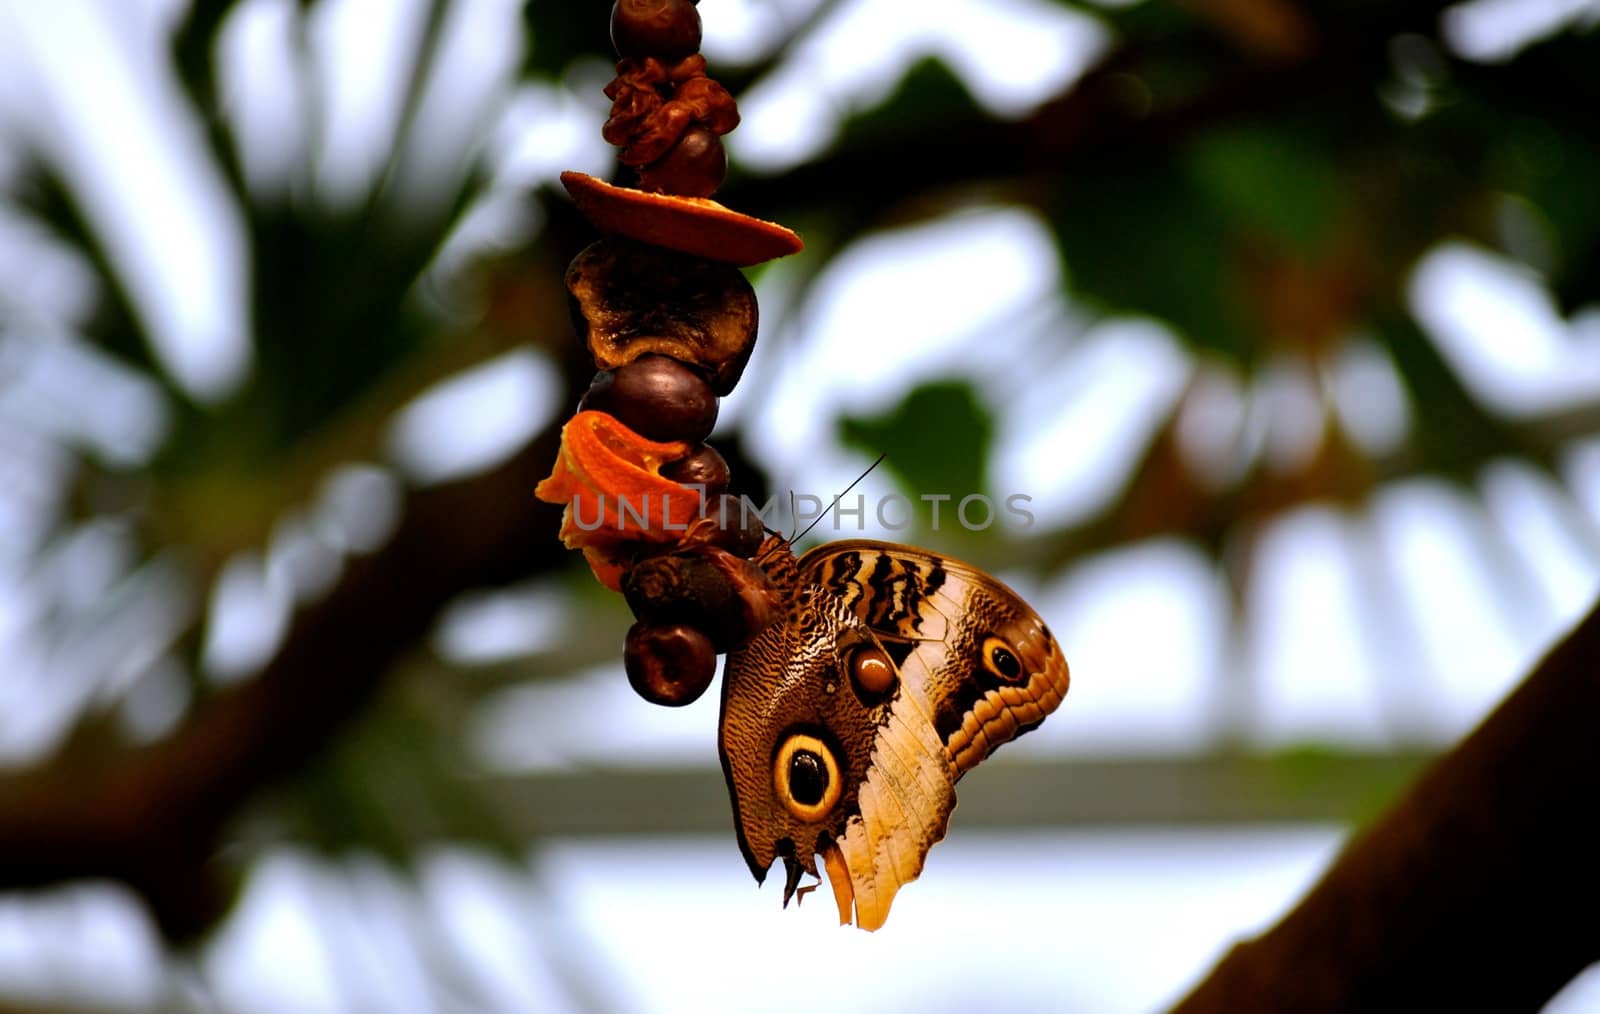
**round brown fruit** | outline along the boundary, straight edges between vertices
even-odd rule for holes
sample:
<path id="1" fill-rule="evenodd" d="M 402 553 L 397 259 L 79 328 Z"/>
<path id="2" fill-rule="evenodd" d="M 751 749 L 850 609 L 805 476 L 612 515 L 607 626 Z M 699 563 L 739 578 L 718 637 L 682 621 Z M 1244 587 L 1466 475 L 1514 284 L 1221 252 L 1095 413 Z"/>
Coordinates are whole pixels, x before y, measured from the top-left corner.
<path id="1" fill-rule="evenodd" d="M 731 471 L 724 457 L 710 445 L 702 444 L 685 457 L 662 466 L 660 473 L 663 477 L 686 486 L 700 486 L 707 503 L 713 502 L 717 496 L 726 490 L 731 479 Z"/>
<path id="2" fill-rule="evenodd" d="M 635 623 L 628 632 L 624 652 L 624 665 L 631 687 L 649 703 L 672 707 L 684 706 L 698 699 L 709 686 L 715 676 L 716 654 L 708 637 L 693 627 L 681 624 L 663 626 Z"/>
<path id="3" fill-rule="evenodd" d="M 650 192 L 697 198 L 709 198 L 722 184 L 726 177 L 728 166 L 727 155 L 721 138 L 709 129 L 697 127 L 686 131 L 666 155 L 638 170 L 641 188 Z"/>
<path id="4" fill-rule="evenodd" d="M 707 381 L 694 369 L 668 356 L 648 355 L 624 365 L 598 373 L 579 406 L 580 410 L 598 410 L 613 416 L 633 431 L 651 440 L 699 442 L 709 435 L 715 424 L 718 412 L 718 400 Z"/>
<path id="5" fill-rule="evenodd" d="M 718 521 L 718 530 L 711 540 L 712 544 L 742 558 L 748 559 L 754 556 L 766 539 L 766 533 L 761 515 L 756 505 L 732 494 L 725 494 L 711 502 L 706 512 Z"/>
<path id="6" fill-rule="evenodd" d="M 624 57 L 654 57 L 669 62 L 691 55 L 699 50 L 702 36 L 702 24 L 700 14 L 691 0 L 617 0 L 612 9 L 610 23 L 611 40 L 618 55 Z"/>

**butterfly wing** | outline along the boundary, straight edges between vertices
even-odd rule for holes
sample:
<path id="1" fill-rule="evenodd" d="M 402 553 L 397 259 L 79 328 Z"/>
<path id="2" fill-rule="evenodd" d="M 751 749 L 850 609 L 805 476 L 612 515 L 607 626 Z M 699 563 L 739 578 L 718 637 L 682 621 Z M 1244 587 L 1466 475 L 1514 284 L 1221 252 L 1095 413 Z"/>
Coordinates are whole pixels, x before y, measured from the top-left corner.
<path id="1" fill-rule="evenodd" d="M 918 876 L 929 848 L 943 837 L 955 801 L 954 782 L 1001 744 L 1031 729 L 1059 704 L 1069 685 L 1068 666 L 1047 627 L 1019 596 L 985 573 L 960 562 L 914 548 L 856 539 L 817 547 L 801 559 L 790 614 L 729 657 L 724 682 L 720 746 L 744 855 L 759 881 L 780 854 L 787 865 L 786 902 L 803 871 L 816 875 L 815 855 L 823 855 L 842 920 L 871 930 L 883 924 L 898 888 Z"/>

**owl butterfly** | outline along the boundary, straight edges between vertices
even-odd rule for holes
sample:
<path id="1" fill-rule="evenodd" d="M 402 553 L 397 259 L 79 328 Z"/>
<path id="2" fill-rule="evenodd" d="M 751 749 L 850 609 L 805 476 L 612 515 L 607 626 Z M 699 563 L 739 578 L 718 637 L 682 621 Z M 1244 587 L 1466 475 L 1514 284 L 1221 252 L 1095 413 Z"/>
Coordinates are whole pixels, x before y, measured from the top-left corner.
<path id="1" fill-rule="evenodd" d="M 874 931 L 884 923 L 897 889 L 918 877 L 929 849 L 945 835 L 957 780 L 1002 744 L 1034 728 L 1059 704 L 1069 687 L 1069 666 L 1045 624 L 1021 598 L 992 577 L 970 566 L 912 547 L 862 540 L 835 542 L 813 549 L 797 561 L 785 541 L 772 537 L 756 558 L 789 603 L 785 615 L 727 658 L 718 746 L 733 803 L 740 848 L 759 883 L 779 855 L 786 865 L 785 905 L 798 889 L 802 872 L 817 876 L 816 856 L 821 854 L 843 923 Z"/>

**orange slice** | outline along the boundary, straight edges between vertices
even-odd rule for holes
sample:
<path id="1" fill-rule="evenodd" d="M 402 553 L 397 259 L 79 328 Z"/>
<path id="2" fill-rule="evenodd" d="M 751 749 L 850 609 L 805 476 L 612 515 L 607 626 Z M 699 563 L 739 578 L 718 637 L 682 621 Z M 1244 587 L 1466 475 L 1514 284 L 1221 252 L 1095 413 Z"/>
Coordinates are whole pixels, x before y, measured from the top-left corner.
<path id="1" fill-rule="evenodd" d="M 700 492 L 659 475 L 661 465 L 687 455 L 691 445 L 682 442 L 660 443 L 646 439 L 605 413 L 591 410 L 577 413 L 563 428 L 560 451 L 551 473 L 534 490 L 538 500 L 567 505 L 560 534 L 568 548 L 597 548 L 588 558 L 603 584 L 614 578 L 595 564 L 620 564 L 617 553 L 624 542 L 674 543 L 680 541 L 701 512 Z"/>
<path id="2" fill-rule="evenodd" d="M 581 211 L 597 229 L 680 252 L 744 267 L 800 252 L 805 247 L 799 235 L 780 225 L 735 212 L 712 200 L 659 194 L 615 186 L 587 174 L 570 171 L 561 173 L 561 181 Z"/>

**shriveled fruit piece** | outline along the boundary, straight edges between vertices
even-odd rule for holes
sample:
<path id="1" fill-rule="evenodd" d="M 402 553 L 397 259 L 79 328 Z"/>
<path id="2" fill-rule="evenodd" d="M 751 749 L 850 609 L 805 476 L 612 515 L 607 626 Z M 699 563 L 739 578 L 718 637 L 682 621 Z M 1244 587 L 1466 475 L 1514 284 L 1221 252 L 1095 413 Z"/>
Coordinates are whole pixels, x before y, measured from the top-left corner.
<path id="1" fill-rule="evenodd" d="M 699 698 L 709 686 L 715 676 L 716 654 L 710 640 L 705 634 L 686 624 L 654 625 L 641 622 L 633 624 L 627 635 L 624 651 L 624 665 L 630 684 L 641 697 L 654 704 L 672 707 L 684 706 Z"/>
<path id="2" fill-rule="evenodd" d="M 752 562 L 711 546 L 700 546 L 693 549 L 638 561 L 628 572 L 622 581 L 622 591 L 637 620 L 653 624 L 689 624 L 706 633 L 719 653 L 742 645 L 772 621 L 780 609 L 778 593 L 761 569 Z"/>
<path id="3" fill-rule="evenodd" d="M 782 225 L 741 214 L 710 199 L 652 193 L 613 185 L 585 173 L 565 171 L 560 179 L 582 214 L 599 230 L 727 264 L 744 267 L 801 252 L 805 245 L 797 234 Z"/>
<path id="4" fill-rule="evenodd" d="M 619 148 L 618 161 L 634 168 L 650 165 L 663 159 L 691 129 L 701 128 L 717 136 L 737 128 L 740 118 L 736 101 L 729 91 L 705 73 L 705 57 L 695 54 L 674 62 L 651 57 L 621 59 L 617 65 L 617 76 L 605 86 L 605 94 L 613 100 L 610 114 L 601 129 L 603 139 Z M 710 148 L 696 148 L 685 154 L 715 154 Z"/>
<path id="5" fill-rule="evenodd" d="M 736 268 L 617 237 L 597 241 L 578 254 L 569 266 L 565 281 L 573 302 L 574 318 L 598 367 L 611 370 L 653 353 L 666 355 L 705 370 L 716 395 L 731 392 L 751 355 L 757 334 L 758 311 L 753 288 Z"/>
<path id="6" fill-rule="evenodd" d="M 715 424 L 718 411 L 718 400 L 705 378 L 696 370 L 670 357 L 658 355 L 647 355 L 612 370 L 600 371 L 579 406 L 580 410 L 599 410 L 614 416 L 637 433 L 654 440 L 699 442 L 709 435 Z"/>

